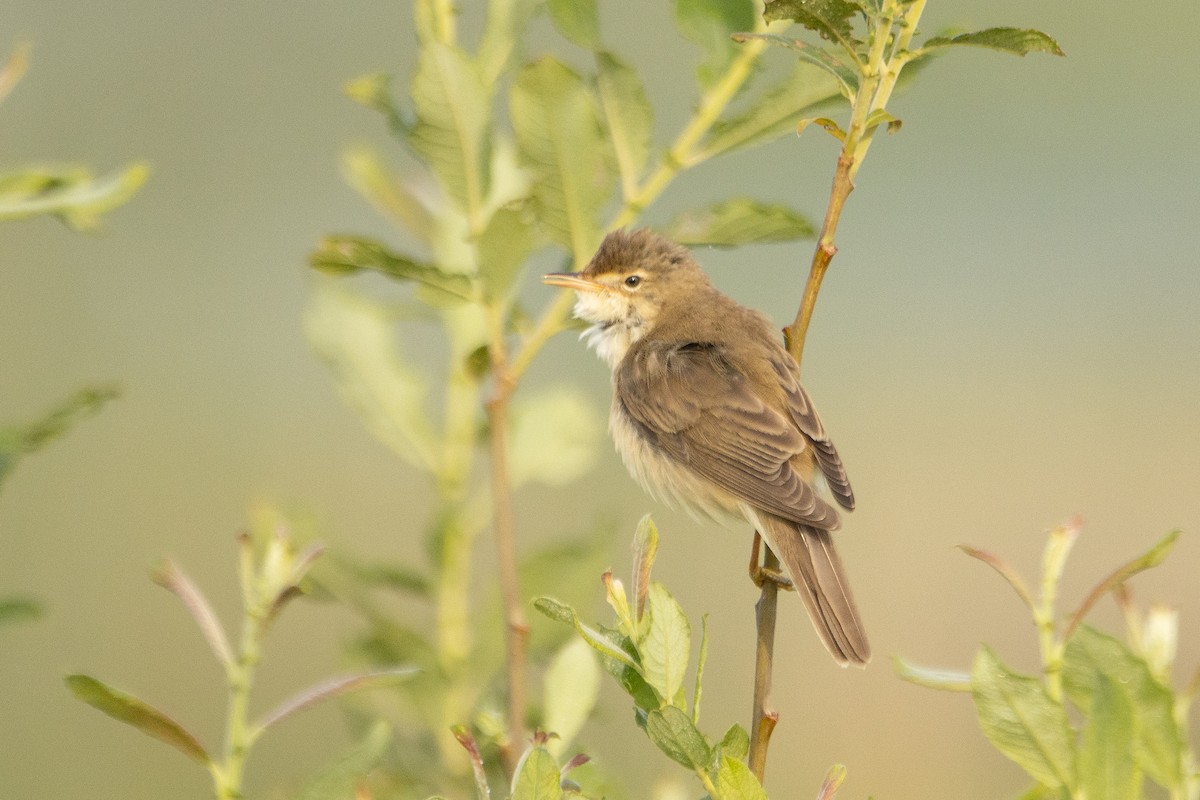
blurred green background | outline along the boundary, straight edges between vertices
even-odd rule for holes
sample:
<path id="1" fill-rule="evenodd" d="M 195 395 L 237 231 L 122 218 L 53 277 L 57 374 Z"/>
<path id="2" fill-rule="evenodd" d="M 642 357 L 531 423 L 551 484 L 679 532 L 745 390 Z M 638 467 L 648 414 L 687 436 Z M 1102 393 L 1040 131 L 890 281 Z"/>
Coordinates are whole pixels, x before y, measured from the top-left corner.
<path id="1" fill-rule="evenodd" d="M 979 734 L 970 700 L 899 683 L 887 657 L 964 668 L 985 638 L 1017 668 L 1035 669 L 1035 632 L 1003 582 L 951 546 L 966 541 L 1008 556 L 1032 576 L 1046 528 L 1081 512 L 1086 522 L 1065 582 L 1068 599 L 1174 526 L 1189 531 L 1165 566 L 1134 581 L 1135 596 L 1180 607 L 1183 668 L 1199 663 L 1200 397 L 1200 58 L 1192 41 L 1200 16 L 1195 0 L 1130 4 L 933 0 L 923 27 L 1013 25 L 1043 28 L 1062 43 L 1067 60 L 957 50 L 934 64 L 891 107 L 905 128 L 875 144 L 850 202 L 808 344 L 805 379 L 848 465 L 860 502 L 840 541 L 878 655 L 866 672 L 838 670 L 824 654 L 794 597 L 781 601 L 775 700 L 782 718 L 773 742 L 766 786 L 780 797 L 812 795 L 830 762 L 849 766 L 843 797 L 1012 796 L 1025 781 Z M 381 69 L 407 82 L 414 52 L 407 2 L 10 2 L 5 4 L 3 49 L 32 40 L 33 68 L 0 110 L 0 157 L 5 168 L 46 160 L 87 162 L 103 172 L 145 158 L 154 169 L 148 185 L 95 236 L 76 235 L 48 218 L 0 228 L 0 421 L 32 420 L 83 383 L 118 381 L 124 395 L 51 447 L 23 461 L 0 494 L 0 589 L 37 595 L 49 608 L 42 620 L 0 630 L 0 799 L 207 796 L 207 776 L 166 749 L 78 704 L 61 685 L 63 673 L 87 670 L 169 709 L 215 742 L 223 713 L 219 671 L 175 600 L 145 579 L 146 568 L 167 554 L 182 562 L 228 620 L 236 610 L 233 536 L 264 503 L 299 511 L 322 538 L 372 555 L 416 555 L 429 491 L 360 425 L 307 345 L 302 325 L 312 283 L 304 257 L 322 233 L 353 230 L 400 240 L 338 177 L 339 151 L 369 141 L 404 161 L 375 116 L 342 97 L 342 82 Z M 704 714 L 714 729 L 749 717 L 753 590 L 744 573 L 749 538 L 671 513 L 642 495 L 607 448 L 586 483 L 517 498 L 523 547 L 615 518 L 612 564 L 623 573 L 635 519 L 654 510 L 664 536 L 657 571 L 691 615 L 712 612 Z M 833 140 L 813 130 L 688 173 L 647 217 L 653 223 L 734 187 L 820 215 L 837 151 Z M 604 37 L 645 72 L 662 142 L 689 113 L 695 50 L 674 33 L 665 3 L 603 2 Z M 269 643 L 257 697 L 263 708 L 337 667 L 349 615 L 307 603 L 289 612 Z M 698 252 L 720 287 L 785 324 L 795 312 L 810 244 Z M 347 741 L 337 708 L 310 711 L 265 739 L 249 765 L 253 795 L 293 784 Z M 580 744 L 632 784 L 675 769 L 632 731 L 624 701 L 614 691 Z M 530 385 L 566 375 L 586 387 L 601 415 L 609 395 L 607 370 L 571 336 L 560 336 L 538 360 Z M 541 19 L 529 45 L 562 48 Z M 464 2 L 464 29 L 478 30 L 479 8 Z M 485 576 L 494 560 L 486 540 L 478 553 Z M 1119 620 L 1107 601 L 1097 615 L 1112 628 Z M 527 278 L 533 303 L 546 291 Z"/>

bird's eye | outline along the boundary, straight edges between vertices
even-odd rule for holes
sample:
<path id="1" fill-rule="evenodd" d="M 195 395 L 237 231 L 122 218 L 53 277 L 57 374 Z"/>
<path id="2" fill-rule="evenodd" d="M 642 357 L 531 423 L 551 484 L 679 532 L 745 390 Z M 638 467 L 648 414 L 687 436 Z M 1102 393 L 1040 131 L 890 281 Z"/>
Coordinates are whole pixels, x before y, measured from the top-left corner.
<path id="1" fill-rule="evenodd" d="M 641 276 L 634 274 L 636 275 L 630 275 L 624 279 L 624 285 L 629 288 L 635 288 L 639 286 L 642 280 Z"/>

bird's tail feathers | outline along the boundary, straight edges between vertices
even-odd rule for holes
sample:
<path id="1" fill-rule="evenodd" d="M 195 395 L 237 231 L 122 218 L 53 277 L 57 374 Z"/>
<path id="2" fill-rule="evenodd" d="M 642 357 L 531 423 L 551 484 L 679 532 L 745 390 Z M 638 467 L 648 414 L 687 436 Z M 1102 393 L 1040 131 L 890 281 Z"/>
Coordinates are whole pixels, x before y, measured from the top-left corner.
<path id="1" fill-rule="evenodd" d="M 806 607 L 815 629 L 832 656 L 843 666 L 850 665 L 863 666 L 870 660 L 870 646 L 839 556 L 829 531 L 802 525 L 765 514 L 755 514 L 760 524 L 759 529 L 772 551 L 778 556 Z"/>

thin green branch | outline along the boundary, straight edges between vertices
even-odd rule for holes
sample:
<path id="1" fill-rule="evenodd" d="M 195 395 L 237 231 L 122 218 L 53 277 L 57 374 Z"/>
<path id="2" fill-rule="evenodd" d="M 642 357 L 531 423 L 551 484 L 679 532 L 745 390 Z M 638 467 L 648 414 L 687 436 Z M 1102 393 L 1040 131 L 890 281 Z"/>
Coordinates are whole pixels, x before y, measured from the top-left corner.
<path id="1" fill-rule="evenodd" d="M 655 171 L 626 202 L 608 226 L 609 231 L 632 223 L 646 207 L 655 201 L 680 172 L 702 163 L 705 155 L 696 152 L 696 146 L 716 122 L 750 75 L 753 67 L 769 42 L 761 39 L 755 39 L 747 42 L 730 64 L 720 79 L 702 96 L 696 112 L 672 144 Z"/>
<path id="2" fill-rule="evenodd" d="M 249 698 L 253 683 L 255 670 L 260 658 L 260 646 L 265 620 L 265 611 L 253 597 L 246 597 L 238 657 L 227 664 L 228 695 L 224 755 L 220 768 L 213 770 L 217 800 L 241 800 L 245 763 L 251 743 L 252 730 L 249 721 Z"/>
<path id="3" fill-rule="evenodd" d="M 694 770 L 707 791 L 708 795 L 711 800 L 721 800 L 721 796 L 711 778 L 708 774 L 706 770 L 700 767 L 695 767 Z"/>

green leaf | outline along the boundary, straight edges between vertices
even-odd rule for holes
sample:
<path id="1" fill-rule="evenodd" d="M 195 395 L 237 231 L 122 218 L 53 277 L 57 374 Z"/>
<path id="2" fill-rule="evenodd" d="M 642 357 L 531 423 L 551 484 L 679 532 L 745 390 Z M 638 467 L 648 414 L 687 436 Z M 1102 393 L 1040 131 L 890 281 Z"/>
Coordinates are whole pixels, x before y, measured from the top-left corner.
<path id="1" fill-rule="evenodd" d="M 433 265 L 419 262 L 393 252 L 380 243 L 366 238 L 344 235 L 331 235 L 323 238 L 310 256 L 310 265 L 316 270 L 333 275 L 345 275 L 367 270 L 375 271 L 402 282 L 413 281 L 434 291 L 440 297 L 453 303 L 473 300 L 472 280 L 467 275 L 445 272 Z"/>
<path id="2" fill-rule="evenodd" d="M 376 110 L 390 110 L 393 106 L 391 99 L 391 76 L 386 73 L 370 73 L 351 80 L 343 85 L 343 92 L 346 96 L 364 106 Z"/>
<path id="3" fill-rule="evenodd" d="M 1013 672 L 1001 663 L 991 649 L 984 646 L 976 658 L 972 674 L 972 689 L 979 721 L 986 736 L 998 750 L 1026 770 L 1034 779 L 1052 787 L 1065 786 L 1071 789 L 1075 784 L 1073 739 L 1063 707 L 1050 698 L 1040 680 Z"/>
<path id="4" fill-rule="evenodd" d="M 747 765 L 740 760 L 727 756 L 722 756 L 717 775 L 717 788 L 721 800 L 767 800 L 767 795 L 759 782 Z"/>
<path id="5" fill-rule="evenodd" d="M 370 431 L 407 462 L 431 472 L 439 460 L 431 413 L 424 404 L 429 388 L 426 379 L 409 364 L 400 351 L 394 333 L 394 322 L 380 305 L 341 289 L 335 283 L 323 282 L 315 290 L 306 325 L 309 339 L 318 355 L 334 370 L 341 394 L 363 419 Z"/>
<path id="6" fill-rule="evenodd" d="M 933 37 L 922 45 L 923 50 L 960 45 L 983 47 L 1022 56 L 1031 52 L 1043 52 L 1059 56 L 1065 56 L 1064 52 L 1056 41 L 1048 35 L 1037 30 L 1006 27 L 997 27 L 958 35 L 951 37 Z"/>
<path id="7" fill-rule="evenodd" d="M 621 687 L 632 699 L 636 708 L 644 712 L 648 712 L 661 707 L 662 703 L 657 693 L 645 680 L 637 670 L 613 660 L 602 657 L 602 663 L 607 671 L 617 680 Z"/>
<path id="8" fill-rule="evenodd" d="M 479 48 L 479 66 L 484 86 L 491 86 L 497 83 L 503 73 L 513 61 L 517 53 L 517 43 L 523 35 L 534 11 L 540 4 L 540 0 L 490 0 L 487 4 L 487 19 Z"/>
<path id="9" fill-rule="evenodd" d="M 786 134 L 794 134 L 799 120 L 807 113 L 839 97 L 839 84 L 828 75 L 808 64 L 797 62 L 788 78 L 765 92 L 748 105 L 745 111 L 735 117 L 719 120 L 712 128 L 709 137 L 703 144 L 697 160 L 705 160 L 724 153 L 770 141 Z"/>
<path id="10" fill-rule="evenodd" d="M 702 86 L 707 87 L 716 82 L 738 52 L 730 36 L 735 32 L 749 30 L 754 27 L 754 4 L 746 0 L 674 0 L 674 15 L 677 26 L 685 37 L 700 45 L 706 51 L 707 59 L 698 67 L 697 74 Z"/>
<path id="11" fill-rule="evenodd" d="M 1181 532 L 1175 530 L 1170 532 L 1147 551 L 1119 567 L 1093 588 L 1077 610 L 1072 615 L 1066 629 L 1068 638 L 1084 618 L 1093 605 L 1107 593 L 1139 573 L 1160 565 L 1168 556 Z"/>
<path id="12" fill-rule="evenodd" d="M 695 246 L 700 245 L 731 247 L 754 243 L 784 242 L 813 237 L 816 231 L 804 216 L 782 205 L 761 203 L 748 196 L 721 201 L 704 209 L 684 212 L 667 227 L 667 236 L 683 244 Z"/>
<path id="13" fill-rule="evenodd" d="M 653 113 L 640 77 L 635 70 L 607 51 L 597 54 L 597 89 L 614 152 L 625 198 L 630 198 L 636 193 L 639 181 L 647 162 L 652 142 L 653 126 Z"/>
<path id="14" fill-rule="evenodd" d="M 544 682 L 543 729 L 558 736 L 547 743 L 547 749 L 558 758 L 570 744 L 592 712 L 599 692 L 600 671 L 593 651 L 584 640 L 576 638 L 569 642 L 555 654 L 547 667 Z"/>
<path id="15" fill-rule="evenodd" d="M 967 555 L 988 565 L 1007 581 L 1030 611 L 1034 611 L 1035 605 L 1032 595 L 1019 574 L 1009 563 L 992 553 L 967 545 L 958 545 L 959 549 Z"/>
<path id="16" fill-rule="evenodd" d="M 896 133 L 902 126 L 902 121 L 883 109 L 874 109 L 868 116 L 864 124 L 865 129 L 869 132 L 881 125 L 885 125 L 888 133 Z"/>
<path id="17" fill-rule="evenodd" d="M 563 601 L 587 608 L 595 605 L 595 576 L 603 570 L 610 557 L 611 525 L 599 525 L 586 536 L 560 539 L 539 548 L 523 558 L 519 566 L 520 585 L 527 596 L 539 596 L 553 592 Z M 555 626 L 539 626 L 530 632 L 528 646 L 533 656 L 548 655 L 572 637 L 569 631 L 557 630 Z M 481 619 L 494 620 L 498 632 L 502 633 L 504 626 L 503 605 L 498 588 L 495 594 L 495 615 L 482 616 Z M 503 649 L 502 639 L 498 635 L 495 641 L 497 652 Z"/>
<path id="18" fill-rule="evenodd" d="M 399 667 L 388 669 L 333 677 L 325 680 L 289 698 L 263 717 L 253 728 L 256 735 L 273 725 L 301 711 L 306 710 L 328 700 L 354 691 L 391 685 L 415 675 L 420 671 L 413 667 Z"/>
<path id="19" fill-rule="evenodd" d="M 210 758 L 198 740 L 180 724 L 161 711 L 130 695 L 118 691 L 87 675 L 75 674 L 64 678 L 67 686 L 77 698 L 108 715 L 172 746 L 190 758 L 204 765 L 210 764 Z"/>
<path id="20" fill-rule="evenodd" d="M 361 76 L 350 81 L 343 85 L 343 93 L 359 104 L 383 114 L 393 132 L 402 137 L 406 138 L 409 132 L 409 126 L 401 115 L 392 98 L 391 76 L 384 73 L 373 73 Z"/>
<path id="21" fill-rule="evenodd" d="M 531 222 L 519 207 L 509 206 L 496 211 L 478 240 L 479 272 L 485 298 L 494 301 L 504 298 L 511 291 L 526 257 L 533 249 L 536 242 Z"/>
<path id="22" fill-rule="evenodd" d="M 810 125 L 814 124 L 823 129 L 834 138 L 843 143 L 846 141 L 847 134 L 834 120 L 827 118 L 806 119 L 800 120 L 797 124 L 797 133 L 800 133 Z"/>
<path id="23" fill-rule="evenodd" d="M 491 119 L 490 100 L 478 68 L 461 49 L 439 42 L 428 42 L 422 46 L 411 88 L 412 100 L 417 113 L 417 122 L 410 131 L 409 142 L 413 149 L 426 160 L 448 195 L 455 200 L 463 211 L 472 214 L 480 208 L 488 192 Z"/>
<path id="24" fill-rule="evenodd" d="M 602 583 L 605 587 L 605 600 L 617 615 L 617 628 L 628 636 L 635 636 L 638 626 L 633 617 L 623 583 L 618 579 L 613 577 L 611 570 L 606 570 L 601 577 Z"/>
<path id="25" fill-rule="evenodd" d="M 600 31 L 598 10 L 596 0 L 547 0 L 547 9 L 552 22 L 562 35 L 574 43 L 588 49 L 600 49 Z"/>
<path id="26" fill-rule="evenodd" d="M 547 597 L 541 597 L 534 600 L 534 608 L 552 619 L 574 626 L 585 641 L 602 655 L 633 669 L 640 673 L 642 668 L 629 654 L 607 635 L 582 623 L 573 608 Z"/>
<path id="27" fill-rule="evenodd" d="M 828 770 L 817 796 L 816 800 L 833 800 L 838 790 L 846 778 L 847 773 L 846 766 L 839 764 L 834 764 Z"/>
<path id="28" fill-rule="evenodd" d="M 559 767 L 554 757 L 543 747 L 536 746 L 525 752 L 518 764 L 512 783 L 511 800 L 557 800 L 563 796 Z"/>
<path id="29" fill-rule="evenodd" d="M 748 753 L 750 742 L 748 733 L 739 724 L 734 724 L 728 729 L 717 748 L 721 756 L 736 759 L 745 759 Z"/>
<path id="30" fill-rule="evenodd" d="M 1132 800 L 1141 796 L 1141 775 L 1134 763 L 1134 711 L 1128 693 L 1103 674 L 1098 673 L 1091 694 L 1091 709 L 1083 729 L 1079 758 L 1079 787 L 1089 800 Z"/>
<path id="31" fill-rule="evenodd" d="M 646 712 L 660 708 L 663 703 L 657 692 L 645 681 L 639 664 L 630 665 L 628 659 L 636 659 L 636 649 L 631 640 L 618 631 L 607 628 L 601 628 L 605 635 L 626 655 L 626 659 L 616 659 L 601 653 L 601 664 L 606 671 L 617 680 L 619 684 L 634 702 L 637 709 Z M 644 712 L 640 717 L 639 725 L 644 724 Z"/>
<path id="32" fill-rule="evenodd" d="M 31 620 L 40 616 L 42 612 L 41 604 L 29 598 L 11 596 L 6 598 L 0 598 L 0 625 L 10 623 Z"/>
<path id="33" fill-rule="evenodd" d="M 806 105 L 812 105 L 839 94 L 847 100 L 852 100 L 860 84 L 859 63 L 855 61 L 848 65 L 836 54 L 823 47 L 815 46 L 802 40 L 766 33 L 739 33 L 734 37 L 737 42 L 760 39 L 772 44 L 795 50 L 800 60 L 799 66 L 813 67 L 837 82 L 827 97 L 807 99 L 806 94 L 824 91 L 826 87 L 813 88 L 802 83 L 795 89 L 805 101 Z M 787 108 L 795 105 L 795 101 L 789 101 L 784 93 L 779 93 L 779 99 Z M 760 114 L 768 114 L 770 109 L 759 109 Z M 815 82 L 814 78 L 805 75 L 805 81 Z M 789 84 L 785 84 L 785 90 L 794 91 Z M 765 98 L 756 104 L 760 106 L 767 102 Z"/>
<path id="34" fill-rule="evenodd" d="M 649 711 L 646 718 L 645 730 L 651 741 L 671 759 L 691 770 L 704 770 L 711 760 L 711 752 L 709 746 L 686 713 L 677 707 L 668 705 L 662 708 Z"/>
<path id="35" fill-rule="evenodd" d="M 646 514 L 639 522 L 635 532 L 633 547 L 633 590 L 637 622 L 641 623 L 645 610 L 653 564 L 656 557 L 659 537 L 657 528 L 650 514 Z"/>
<path id="36" fill-rule="evenodd" d="M 530 171 L 521 165 L 517 145 L 512 136 L 496 135 L 493 144 L 491 166 L 491 191 L 486 199 L 482 216 L 490 222 L 493 215 L 503 210 L 519 215 L 521 221 L 529 231 L 525 235 L 531 239 L 535 224 L 534 210 L 529 202 L 532 198 L 534 178 Z"/>
<path id="37" fill-rule="evenodd" d="M 691 717 L 694 723 L 699 723 L 703 686 L 702 682 L 708 654 L 708 616 L 706 612 L 702 617 L 702 627 L 697 666 L 696 668 Z"/>
<path id="38" fill-rule="evenodd" d="M 98 178 L 87 168 L 40 167 L 29 168 L 22 172 L 0 176 L 0 221 L 20 219 L 49 214 L 58 216 L 66 225 L 76 230 L 93 230 L 100 225 L 100 216 L 128 202 L 148 178 L 149 168 L 145 163 L 136 163 L 118 172 Z"/>
<path id="39" fill-rule="evenodd" d="M 234 664 L 234 656 L 223 628 L 205 595 L 173 560 L 168 559 L 152 575 L 153 580 L 176 595 L 181 601 L 198 626 L 220 664 L 225 668 Z"/>
<path id="40" fill-rule="evenodd" d="M 75 392 L 61 404 L 39 419 L 24 425 L 0 428 L 0 484 L 1 486 L 20 458 L 39 449 L 60 436 L 81 420 L 95 413 L 107 402 L 118 396 L 119 392 L 114 387 L 88 387 Z"/>
<path id="41" fill-rule="evenodd" d="M 510 479 L 514 488 L 530 482 L 536 482 L 549 486 L 561 486 L 574 481 L 586 474 L 594 464 L 603 433 L 598 420 L 603 416 L 592 404 L 588 397 L 576 388 L 561 385 L 523 392 L 513 401 L 511 412 L 509 462 Z"/>
<path id="42" fill-rule="evenodd" d="M 969 674 L 956 671 L 934 669 L 918 666 L 895 655 L 893 659 L 893 667 L 898 677 L 911 683 L 928 688 L 953 692 L 972 692 L 971 678 Z"/>
<path id="43" fill-rule="evenodd" d="M 524 68 L 520 73 L 510 95 L 511 114 L 522 163 L 535 174 L 533 195 L 539 219 L 550 238 L 567 249 L 579 265 L 585 264 L 600 242 L 600 231 L 597 215 L 610 197 L 612 180 L 608 142 L 601 129 L 595 99 L 578 74 L 548 55 Z"/>
<path id="44" fill-rule="evenodd" d="M 842 0 L 767 0 L 764 9 L 764 19 L 769 22 L 782 19 L 798 22 L 808 29 L 818 33 L 827 40 L 840 43 L 849 48 L 859 41 L 854 37 L 852 20 L 863 11 L 859 3 Z"/>
<path id="45" fill-rule="evenodd" d="M 1080 627 L 1068 642 L 1064 653 L 1063 686 L 1070 699 L 1086 713 L 1092 714 L 1099 676 L 1128 693 L 1135 714 L 1136 741 L 1135 754 L 1139 765 L 1154 781 L 1165 787 L 1177 786 L 1182 777 L 1181 761 L 1186 746 L 1174 715 L 1174 696 L 1170 689 L 1156 680 L 1146 663 L 1120 641 L 1085 625 Z"/>
<path id="46" fill-rule="evenodd" d="M 687 670 L 690 653 L 690 625 L 681 607 L 661 583 L 655 582 L 649 586 L 648 599 L 649 626 L 643 639 L 638 644 L 645 678 L 650 685 L 657 690 L 665 702 L 676 704 Z"/>
<path id="47" fill-rule="evenodd" d="M 365 737 L 335 759 L 307 781 L 295 800 L 341 800 L 353 796 L 356 787 L 382 760 L 393 739 L 391 724 L 378 720 L 368 731 Z"/>

